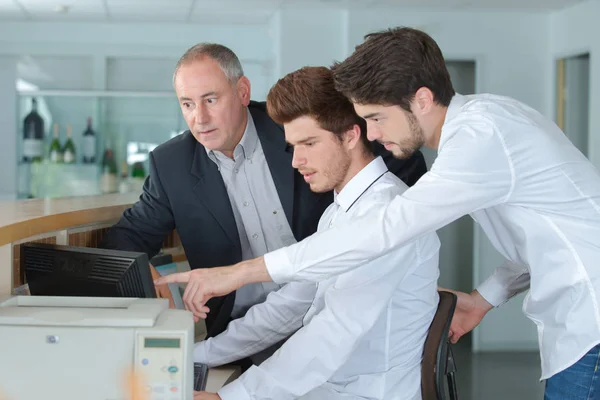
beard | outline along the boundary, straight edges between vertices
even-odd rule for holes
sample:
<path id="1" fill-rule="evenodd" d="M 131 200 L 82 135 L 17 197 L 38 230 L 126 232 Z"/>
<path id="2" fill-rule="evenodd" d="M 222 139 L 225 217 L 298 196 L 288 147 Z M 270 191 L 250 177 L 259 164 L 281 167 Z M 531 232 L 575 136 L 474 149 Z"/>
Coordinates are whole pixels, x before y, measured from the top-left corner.
<path id="1" fill-rule="evenodd" d="M 317 172 L 317 179 L 309 184 L 311 191 L 318 193 L 331 191 L 341 185 L 346 179 L 351 163 L 351 157 L 346 154 L 341 143 L 340 143 L 337 151 L 331 154 L 331 156 L 327 164 Z"/>
<path id="2" fill-rule="evenodd" d="M 408 159 L 425 144 L 425 139 L 424 132 L 417 119 L 412 113 L 406 113 L 409 125 L 410 138 L 398 143 L 390 150 L 395 158 L 402 159 Z"/>

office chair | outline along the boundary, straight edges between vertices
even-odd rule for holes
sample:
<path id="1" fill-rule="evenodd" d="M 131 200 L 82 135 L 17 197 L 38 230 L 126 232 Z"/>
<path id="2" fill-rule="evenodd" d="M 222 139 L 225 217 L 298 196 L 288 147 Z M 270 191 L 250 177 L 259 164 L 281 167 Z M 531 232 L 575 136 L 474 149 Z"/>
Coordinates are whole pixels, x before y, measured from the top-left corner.
<path id="1" fill-rule="evenodd" d="M 455 378 L 454 374 L 456 370 L 453 354 L 448 338 L 450 326 L 456 305 L 457 301 L 457 296 L 451 292 L 443 291 L 439 291 L 439 302 L 437 310 L 432 322 L 425 342 L 423 355 L 422 366 L 421 387 L 423 400 L 458 400 Z M 449 397 L 446 396 L 445 377 L 447 381 Z"/>

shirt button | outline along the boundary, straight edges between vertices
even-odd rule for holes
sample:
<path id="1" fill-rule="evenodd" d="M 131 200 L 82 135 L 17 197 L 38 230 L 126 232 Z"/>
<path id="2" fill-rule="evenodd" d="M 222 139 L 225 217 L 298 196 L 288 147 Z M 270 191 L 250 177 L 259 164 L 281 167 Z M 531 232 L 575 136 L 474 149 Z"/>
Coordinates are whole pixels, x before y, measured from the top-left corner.
<path id="1" fill-rule="evenodd" d="M 235 168 L 234 171 L 236 173 L 238 173 L 239 169 L 237 168 Z"/>
<path id="2" fill-rule="evenodd" d="M 257 239 L 259 235 L 256 233 L 251 236 L 255 239 Z"/>
<path id="3" fill-rule="evenodd" d="M 274 210 L 273 213 L 275 215 L 279 212 L 276 210 Z"/>
<path id="4" fill-rule="evenodd" d="M 246 208 L 249 204 L 246 200 L 243 204 Z"/>

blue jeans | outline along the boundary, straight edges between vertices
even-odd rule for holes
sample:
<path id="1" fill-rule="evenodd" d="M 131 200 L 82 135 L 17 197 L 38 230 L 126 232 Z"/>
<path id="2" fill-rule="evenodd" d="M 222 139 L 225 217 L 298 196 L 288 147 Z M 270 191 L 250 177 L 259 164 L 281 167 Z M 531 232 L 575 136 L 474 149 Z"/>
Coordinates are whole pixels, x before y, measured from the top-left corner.
<path id="1" fill-rule="evenodd" d="M 545 395 L 543 400 L 589 400 L 600 399 L 600 344 L 593 348 L 577 362 L 568 368 L 553 376 L 546 381 Z"/>

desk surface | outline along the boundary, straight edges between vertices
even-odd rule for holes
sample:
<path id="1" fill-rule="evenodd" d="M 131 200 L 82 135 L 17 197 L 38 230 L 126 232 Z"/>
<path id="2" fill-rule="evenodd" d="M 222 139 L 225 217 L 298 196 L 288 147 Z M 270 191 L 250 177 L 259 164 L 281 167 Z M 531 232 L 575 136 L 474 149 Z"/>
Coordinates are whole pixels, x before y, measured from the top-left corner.
<path id="1" fill-rule="evenodd" d="M 215 393 L 221 388 L 225 385 L 236 379 L 241 374 L 241 370 L 239 366 L 223 366 L 209 369 L 207 380 L 206 391 L 209 392 Z"/>

